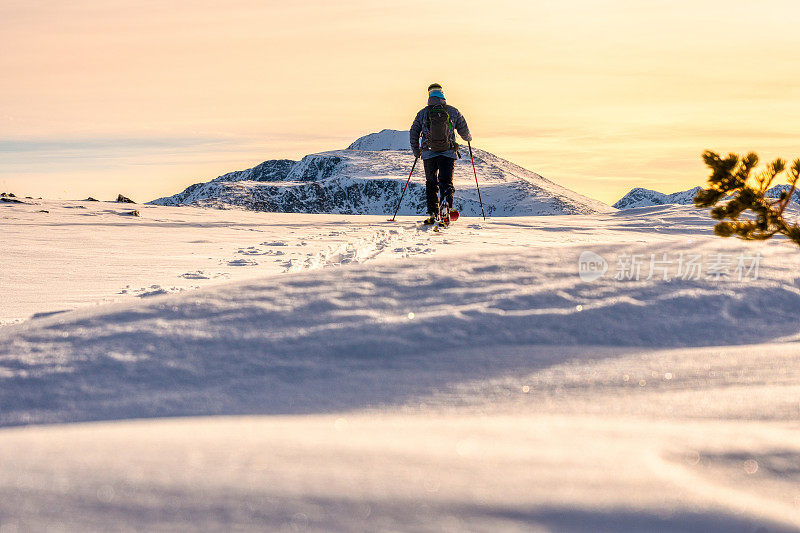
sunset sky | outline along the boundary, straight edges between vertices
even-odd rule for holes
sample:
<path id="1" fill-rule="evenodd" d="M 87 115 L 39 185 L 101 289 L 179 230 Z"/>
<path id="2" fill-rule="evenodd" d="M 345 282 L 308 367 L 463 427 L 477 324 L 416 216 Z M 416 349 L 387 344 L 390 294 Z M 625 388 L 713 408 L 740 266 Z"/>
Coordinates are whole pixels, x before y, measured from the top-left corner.
<path id="1" fill-rule="evenodd" d="M 274 158 L 297 158 L 309 153 L 345 147 L 357 137 L 385 128 L 406 129 L 426 99 L 428 83 L 441 82 L 449 102 L 465 113 L 477 145 L 579 192 L 612 203 L 635 185 L 671 192 L 704 183 L 707 174 L 698 156 L 708 147 L 722 152 L 756 150 L 763 157 L 800 158 L 799 3 L 789 0 L 683 0 L 393 1 L 342 0 L 336 1 L 67 1 L 1 0 L 0 11 L 0 191 L 57 198 L 110 197 L 120 192 L 142 202 L 174 193 L 188 185 Z"/>

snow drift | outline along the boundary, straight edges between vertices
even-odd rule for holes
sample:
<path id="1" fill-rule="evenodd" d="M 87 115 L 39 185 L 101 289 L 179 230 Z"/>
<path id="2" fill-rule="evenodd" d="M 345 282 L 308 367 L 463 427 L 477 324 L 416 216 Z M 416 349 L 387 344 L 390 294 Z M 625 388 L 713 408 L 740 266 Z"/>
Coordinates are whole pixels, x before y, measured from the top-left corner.
<path id="1" fill-rule="evenodd" d="M 746 243 L 712 237 L 712 219 L 687 206 L 649 207 L 588 216 L 470 219 L 438 236 L 408 218 L 389 225 L 383 217 L 280 214 L 146 206 L 137 220 L 118 216 L 118 208 L 70 203 L 38 212 L 40 206 L 9 204 L 2 207 L 0 253 L 6 259 L 3 294 L 17 298 L 22 286 L 55 296 L 62 281 L 50 269 L 91 272 L 104 290 L 115 286 L 95 261 L 126 275 L 165 276 L 174 257 L 172 276 L 196 270 L 252 268 L 222 266 L 246 259 L 292 264 L 321 270 L 232 280 L 197 290 L 78 309 L 0 328 L 0 426 L 0 448 L 0 520 L 3 530 L 42 531 L 148 530 L 469 531 L 662 531 L 789 532 L 800 528 L 800 449 L 797 426 L 800 356 L 797 328 L 800 312 L 796 249 L 779 241 Z M 732 257 L 742 252 L 764 256 L 757 280 L 660 278 L 614 279 L 615 258 L 634 253 L 644 261 L 695 254 Z M 587 248 L 608 259 L 610 272 L 593 282 L 580 279 L 576 261 Z M 52 250 L 77 244 L 75 262 L 53 261 Z M 137 253 L 109 254 L 108 241 L 122 237 Z"/>
<path id="2" fill-rule="evenodd" d="M 178 415 L 307 412 L 312 407 L 326 411 L 401 402 L 436 386 L 424 377 L 453 357 L 450 381 L 461 381 L 485 371 L 486 356 L 478 355 L 482 346 L 490 353 L 498 346 L 559 346 L 676 347 L 763 343 L 795 334 L 800 317 L 800 296 L 784 263 L 794 250 L 768 245 L 760 249 L 777 255 L 764 261 L 757 281 L 671 280 L 618 281 L 610 275 L 590 283 L 581 282 L 576 273 L 577 258 L 586 245 L 542 244 L 547 224 L 536 230 L 513 218 L 500 227 L 510 244 L 494 245 L 486 252 L 478 235 L 463 235 L 454 257 L 398 260 L 242 282 L 96 309 L 91 307 L 0 329 L 0 425 Z M 742 249 L 736 241 L 716 241 L 699 246 L 681 237 L 708 230 L 708 222 L 663 208 L 655 212 L 614 218 L 613 223 L 640 239 L 634 223 L 641 220 L 643 230 L 667 239 L 660 245 L 614 244 L 613 239 L 592 249 L 610 258 L 621 249 L 648 258 L 650 253 L 731 252 Z M 539 245 L 516 248 L 523 235 L 534 235 Z M 367 377 L 395 371 L 394 383 Z M 698 225 L 696 229 L 685 223 L 674 237 L 675 221 L 687 219 Z M 469 349 L 471 363 L 457 352 Z M 722 314 L 731 327 L 718 327 Z M 492 361 L 498 371 L 504 368 L 503 360 Z"/>

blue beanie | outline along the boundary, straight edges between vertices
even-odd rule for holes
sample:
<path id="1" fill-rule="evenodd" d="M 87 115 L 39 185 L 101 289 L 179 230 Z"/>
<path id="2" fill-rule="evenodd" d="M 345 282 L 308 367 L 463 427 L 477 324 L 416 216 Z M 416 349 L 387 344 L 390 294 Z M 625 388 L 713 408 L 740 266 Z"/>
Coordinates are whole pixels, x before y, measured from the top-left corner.
<path id="1" fill-rule="evenodd" d="M 432 83 L 428 88 L 429 97 L 436 97 L 440 98 L 445 99 L 442 89 L 441 85 L 437 83 Z"/>

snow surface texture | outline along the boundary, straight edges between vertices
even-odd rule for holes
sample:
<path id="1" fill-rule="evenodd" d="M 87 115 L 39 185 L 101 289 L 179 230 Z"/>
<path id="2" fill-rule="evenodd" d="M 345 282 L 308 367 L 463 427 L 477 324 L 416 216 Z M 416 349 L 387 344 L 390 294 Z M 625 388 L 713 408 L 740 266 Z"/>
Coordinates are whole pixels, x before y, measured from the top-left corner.
<path id="1" fill-rule="evenodd" d="M 691 189 L 670 194 L 665 194 L 652 190 L 641 188 L 634 188 L 612 206 L 618 209 L 627 209 L 631 208 L 670 204 L 689 205 L 693 205 L 693 199 L 696 193 L 702 188 L 698 186 Z M 780 184 L 774 186 L 768 190 L 766 196 L 770 198 L 779 198 L 782 192 L 790 190 L 790 186 L 786 184 Z M 800 204 L 800 191 L 796 190 L 793 194 L 793 201 Z"/>
<path id="2" fill-rule="evenodd" d="M 43 203 L 0 207 L 3 294 L 42 292 L 41 310 L 61 308 L 65 294 L 78 309 L 0 327 L 0 425 L 8 426 L 0 432 L 0 525 L 5 529 L 36 530 L 585 531 L 798 531 L 800 499 L 800 346 L 800 281 L 796 248 L 783 241 L 749 244 L 713 238 L 709 216 L 688 207 L 662 206 L 586 216 L 464 218 L 440 236 L 403 217 L 394 225 L 378 217 L 231 212 L 149 207 L 136 219 L 121 217 L 107 204 Z M 626 254 L 728 256 L 762 254 L 758 279 L 614 279 L 615 261 Z M 196 284 L 210 272 L 248 273 L 195 290 L 136 298 L 114 292 L 123 276 L 138 276 L 135 285 L 156 285 L 170 270 L 162 255 L 176 261 L 170 275 Z M 98 291 L 119 302 L 95 307 L 96 296 L 69 289 L 55 271 L 60 263 L 66 272 L 94 272 Z M 581 281 L 577 260 L 587 249 L 608 260 L 609 272 L 595 281 Z M 295 269 L 274 261 L 277 250 L 299 260 Z M 51 256 L 53 248 L 73 249 L 80 242 L 82 254 Z M 127 234 L 125 253 L 108 253 Z M 229 266 L 239 259 L 261 263 L 256 266 Z M 113 264 L 119 279 L 104 271 L 105 261 Z"/>
<path id="3" fill-rule="evenodd" d="M 339 217 L 335 221 L 315 216 L 259 213 L 138 205 L 139 217 L 122 216 L 131 209 L 111 202 L 65 202 L 24 200 L 29 204 L 13 204 L 13 209 L 0 206 L 0 256 L 2 260 L 0 325 L 19 322 L 37 314 L 61 312 L 85 305 L 130 300 L 239 280 L 365 260 L 376 254 L 401 257 L 430 252 L 426 247 L 393 247 L 404 231 L 399 227 L 387 227 L 384 218 Z"/>
<path id="4" fill-rule="evenodd" d="M 298 162 L 285 160 L 267 161 L 251 169 L 227 174 L 207 183 L 198 183 L 175 195 L 155 200 L 150 204 L 169 206 L 186 205 L 221 208 L 240 207 L 253 211 L 391 215 L 399 201 L 413 163 L 409 148 L 407 131 L 384 130 L 358 139 L 347 149 L 308 155 Z M 611 207 L 562 187 L 532 172 L 485 151 L 472 148 L 486 214 L 493 216 L 547 215 L 605 213 L 614 211 Z M 454 177 L 456 191 L 454 206 L 466 216 L 477 216 L 481 214 L 472 166 L 464 146 L 461 159 L 456 162 Z M 424 174 L 420 161 L 401 205 L 399 215 L 422 214 L 426 213 Z"/>

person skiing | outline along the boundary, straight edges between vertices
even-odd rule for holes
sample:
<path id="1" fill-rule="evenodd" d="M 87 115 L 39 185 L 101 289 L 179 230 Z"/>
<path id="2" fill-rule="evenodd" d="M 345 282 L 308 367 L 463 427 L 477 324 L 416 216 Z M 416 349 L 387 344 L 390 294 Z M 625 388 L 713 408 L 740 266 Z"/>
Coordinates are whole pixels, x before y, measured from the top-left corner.
<path id="1" fill-rule="evenodd" d="M 455 134 L 456 130 L 464 141 L 470 142 L 472 138 L 466 120 L 457 108 L 447 104 L 441 84 L 433 83 L 428 88 L 428 105 L 417 113 L 410 130 L 410 146 L 416 158 L 422 157 L 426 178 L 426 189 L 427 211 L 429 218 L 425 220 L 424 224 L 435 224 L 441 219 L 439 194 L 445 201 L 448 209 L 452 211 L 454 190 L 453 181 L 454 162 L 459 157 Z"/>

